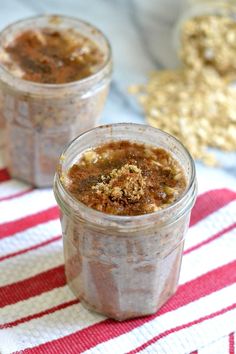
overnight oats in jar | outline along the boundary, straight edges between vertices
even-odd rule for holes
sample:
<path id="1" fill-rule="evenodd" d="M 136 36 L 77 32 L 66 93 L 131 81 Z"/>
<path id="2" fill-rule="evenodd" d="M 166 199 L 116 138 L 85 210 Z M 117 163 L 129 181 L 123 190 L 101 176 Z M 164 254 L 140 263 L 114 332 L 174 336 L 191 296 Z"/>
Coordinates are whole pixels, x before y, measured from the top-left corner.
<path id="1" fill-rule="evenodd" d="M 54 193 L 61 211 L 66 277 L 69 286 L 85 307 L 117 320 L 121 320 L 155 313 L 175 292 L 177 288 L 184 244 L 184 237 L 189 225 L 190 213 L 195 201 L 197 191 L 194 162 L 188 152 L 180 142 L 165 132 L 143 125 L 123 123 L 98 127 L 81 135 L 69 144 L 62 154 L 54 182 Z"/>
<path id="2" fill-rule="evenodd" d="M 58 159 L 64 146 L 76 136 L 95 125 L 103 109 L 108 92 L 112 68 L 111 50 L 110 45 L 103 33 L 91 25 L 78 19 L 61 16 L 48 16 L 44 15 L 17 22 L 9 26 L 0 33 L 0 82 L 3 99 L 3 112 L 6 122 L 6 151 L 7 165 L 11 175 L 39 187 L 52 185 L 53 177 Z"/>

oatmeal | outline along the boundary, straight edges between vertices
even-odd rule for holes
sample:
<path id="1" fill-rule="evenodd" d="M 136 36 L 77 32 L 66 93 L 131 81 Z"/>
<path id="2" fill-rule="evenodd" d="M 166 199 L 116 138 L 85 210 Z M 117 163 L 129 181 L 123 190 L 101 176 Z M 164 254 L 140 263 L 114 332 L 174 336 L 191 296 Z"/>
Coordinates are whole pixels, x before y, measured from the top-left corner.
<path id="1" fill-rule="evenodd" d="M 172 156 L 165 149 L 150 147 L 150 146 L 127 141 L 119 141 L 117 142 L 111 142 L 92 150 L 85 152 L 81 159 L 71 167 L 66 178 L 68 189 L 74 197 L 90 207 L 106 213 L 121 215 L 138 215 L 153 212 L 167 206 L 172 203 L 181 196 L 186 187 L 186 182 L 182 169 Z"/>
<path id="2" fill-rule="evenodd" d="M 2 90 L 2 110 L 6 123 L 6 152 L 7 166 L 12 177 L 18 178 L 38 187 L 51 186 L 58 159 L 63 148 L 69 141 L 79 134 L 95 125 L 103 109 L 108 92 L 111 76 L 112 66 L 111 51 L 109 43 L 104 35 L 94 27 L 78 19 L 56 16 L 40 16 L 21 21 L 11 25 L 0 33 L 0 82 Z"/>
<path id="3" fill-rule="evenodd" d="M 102 52 L 96 44 L 88 38 L 71 29 L 63 30 L 52 30 L 48 28 L 35 29 L 37 30 L 32 29 L 24 31 L 2 49 L 5 53 L 5 60 L 2 60 L 3 65 L 16 76 L 28 81 L 51 84 L 57 84 L 66 83 L 83 79 L 97 72 L 102 66 L 104 61 Z"/>

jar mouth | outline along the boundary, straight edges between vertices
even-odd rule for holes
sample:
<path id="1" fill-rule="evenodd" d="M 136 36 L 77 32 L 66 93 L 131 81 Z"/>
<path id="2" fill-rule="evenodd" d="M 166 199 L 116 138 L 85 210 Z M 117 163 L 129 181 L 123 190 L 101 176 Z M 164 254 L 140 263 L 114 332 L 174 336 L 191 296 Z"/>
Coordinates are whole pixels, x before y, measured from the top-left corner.
<path id="1" fill-rule="evenodd" d="M 61 155 L 57 171 L 55 175 L 54 184 L 54 191 L 56 198 L 60 206 L 60 200 L 55 187 L 57 186 L 66 195 L 66 199 L 70 201 L 71 204 L 76 206 L 82 215 L 89 215 L 90 221 L 102 219 L 111 224 L 119 225 L 120 222 L 127 225 L 139 223 L 146 224 L 155 220 L 158 218 L 161 219 L 165 215 L 173 213 L 173 210 L 182 205 L 185 200 L 185 207 L 181 208 L 180 212 L 175 214 L 175 218 L 170 222 L 174 222 L 182 216 L 187 210 L 191 209 L 195 201 L 197 189 L 196 184 L 196 171 L 193 159 L 188 151 L 180 141 L 171 135 L 159 129 L 148 126 L 149 125 L 130 123 L 117 123 L 113 124 L 103 125 L 89 130 L 81 134 L 69 143 L 65 148 Z M 182 148 L 190 163 L 190 177 L 186 189 L 180 197 L 175 202 L 164 208 L 150 213 L 139 215 L 129 216 L 108 214 L 89 207 L 75 198 L 73 196 L 64 186 L 61 180 L 62 164 L 67 151 L 73 147 L 73 146 L 78 140 L 96 130 L 101 129 L 117 129 L 120 127 L 134 128 L 139 129 L 140 127 L 154 132 L 158 132 L 162 134 L 167 138 L 173 141 Z"/>
<path id="2" fill-rule="evenodd" d="M 106 74 L 107 68 L 111 65 L 112 61 L 112 50 L 110 42 L 104 33 L 99 29 L 90 23 L 88 22 L 72 16 L 68 16 L 53 14 L 48 15 L 43 15 L 28 17 L 24 19 L 14 22 L 3 29 L 0 33 L 0 38 L 6 33 L 17 25 L 29 23 L 34 20 L 39 20 L 43 19 L 48 20 L 48 24 L 53 18 L 57 18 L 60 21 L 64 21 L 73 22 L 74 25 L 79 24 L 83 25 L 92 31 L 95 31 L 104 40 L 107 51 L 106 59 L 99 69 L 94 73 L 82 79 L 65 83 L 58 84 L 42 83 L 26 80 L 16 76 L 9 71 L 5 66 L 0 63 L 0 69 L 6 76 L 6 83 L 10 84 L 9 83 L 9 79 L 14 81 L 14 86 L 18 84 L 24 87 L 25 91 L 34 91 L 42 93 L 40 90 L 45 89 L 52 89 L 56 90 L 60 89 L 67 90 L 74 89 L 74 87 L 83 86 L 91 82 L 96 81 L 97 78 L 102 77 Z M 28 87 L 30 84 L 30 89 Z"/>

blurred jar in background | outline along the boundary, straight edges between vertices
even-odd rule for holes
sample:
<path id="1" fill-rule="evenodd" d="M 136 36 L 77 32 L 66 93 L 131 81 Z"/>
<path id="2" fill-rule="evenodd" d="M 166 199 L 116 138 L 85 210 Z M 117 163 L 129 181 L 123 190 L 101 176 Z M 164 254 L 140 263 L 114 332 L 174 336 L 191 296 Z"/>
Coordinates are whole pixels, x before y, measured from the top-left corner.
<path id="1" fill-rule="evenodd" d="M 213 70 L 222 77 L 228 81 L 236 79 L 236 64 L 235 60 L 236 50 L 236 1 L 208 0 L 184 0 L 182 3 L 182 13 L 175 28 L 174 35 L 174 39 L 175 47 L 178 53 L 179 58 L 183 65 L 191 70 L 192 69 L 197 73 L 205 69 Z"/>
<path id="2" fill-rule="evenodd" d="M 40 16 L 17 22 L 9 26 L 0 33 L 0 83 L 2 90 L 2 110 L 6 123 L 6 152 L 7 166 L 12 177 L 18 178 L 38 187 L 43 187 L 52 185 L 54 173 L 59 156 L 65 145 L 77 135 L 94 126 L 101 113 L 105 103 L 111 78 L 112 64 L 110 44 L 104 35 L 93 26 L 78 19 L 58 16 Z M 68 65 L 64 69 L 60 60 L 60 51 L 63 52 L 64 48 L 60 48 L 58 58 L 58 50 L 44 43 L 43 31 L 57 41 L 61 33 L 68 33 L 71 37 L 70 49 L 75 57 L 69 57 L 71 65 L 80 57 L 82 66 L 84 59 L 89 58 L 89 62 L 93 67 L 80 66 L 84 68 L 81 77 L 79 72 L 75 76 Z M 47 75 L 50 71 L 53 63 L 43 57 L 42 63 L 35 62 L 30 56 L 35 44 L 32 40 L 31 33 L 35 33 L 44 46 L 42 50 L 43 55 L 56 51 L 52 59 L 58 62 L 58 73 L 62 74 L 59 81 L 48 80 L 39 80 L 38 71 Z M 17 38 L 23 38 L 27 32 L 28 37 L 25 41 L 29 47 L 29 56 L 22 55 L 20 58 L 19 50 L 12 45 Z M 30 74 L 22 72 L 22 68 L 14 63 L 15 56 L 19 59 L 19 63 L 28 65 Z M 87 45 L 76 48 L 77 40 L 83 41 Z M 95 61 L 100 54 L 100 61 Z M 69 44 L 66 38 L 65 45 Z M 14 60 L 9 62 L 9 57 Z"/>

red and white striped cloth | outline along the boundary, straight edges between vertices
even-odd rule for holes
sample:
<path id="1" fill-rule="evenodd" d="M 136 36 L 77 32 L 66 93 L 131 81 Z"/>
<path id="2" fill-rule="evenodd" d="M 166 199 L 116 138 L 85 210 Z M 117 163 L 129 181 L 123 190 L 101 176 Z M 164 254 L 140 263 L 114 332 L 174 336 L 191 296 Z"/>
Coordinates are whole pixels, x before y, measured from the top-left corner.
<path id="1" fill-rule="evenodd" d="M 236 189 L 233 185 L 223 188 L 201 191 L 192 213 L 190 229 L 187 235 L 180 279 L 180 286 L 175 296 L 162 307 L 158 314 L 119 323 L 88 311 L 83 307 L 66 286 L 64 271 L 60 225 L 58 217 L 58 211 L 51 189 L 35 190 L 23 183 L 10 179 L 6 170 L 2 169 L 0 173 L 0 353 L 5 354 L 14 352 L 32 354 L 49 353 L 57 354 L 66 353 L 114 354 L 135 353 L 181 354 L 187 353 L 214 354 L 235 354 L 236 308 Z"/>

